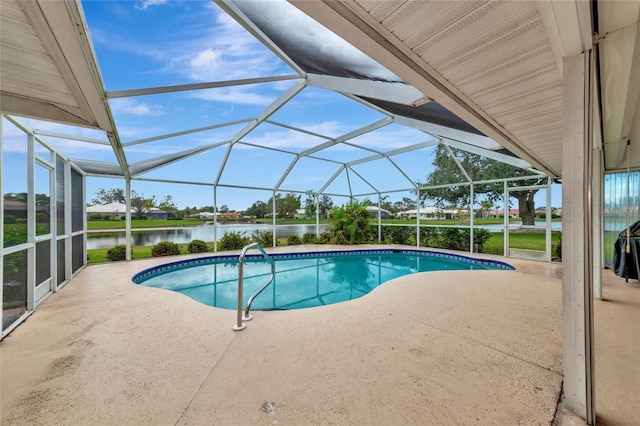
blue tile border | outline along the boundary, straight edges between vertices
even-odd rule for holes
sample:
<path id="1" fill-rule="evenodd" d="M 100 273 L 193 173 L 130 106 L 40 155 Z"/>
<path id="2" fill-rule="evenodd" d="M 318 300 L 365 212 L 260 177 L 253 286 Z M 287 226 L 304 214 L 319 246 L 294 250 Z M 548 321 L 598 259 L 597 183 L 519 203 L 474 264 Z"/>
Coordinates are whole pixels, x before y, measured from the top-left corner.
<path id="1" fill-rule="evenodd" d="M 501 270 L 515 270 L 516 268 L 505 262 L 494 260 L 475 258 L 462 255 L 441 252 L 423 249 L 390 249 L 360 249 L 333 251 L 332 250 L 288 253 L 274 253 L 269 255 L 275 260 L 322 257 L 327 256 L 336 257 L 354 255 L 364 255 L 397 254 L 418 255 L 427 258 L 437 258 L 454 260 L 490 268 Z M 192 259 L 188 259 L 172 262 L 146 269 L 134 275 L 132 278 L 133 283 L 139 284 L 153 277 L 176 270 L 189 268 L 197 266 L 219 263 L 232 262 L 237 263 L 239 258 L 239 254 L 235 255 L 217 255 Z M 251 260 L 259 260 L 263 258 L 261 254 L 247 254 L 244 259 Z"/>

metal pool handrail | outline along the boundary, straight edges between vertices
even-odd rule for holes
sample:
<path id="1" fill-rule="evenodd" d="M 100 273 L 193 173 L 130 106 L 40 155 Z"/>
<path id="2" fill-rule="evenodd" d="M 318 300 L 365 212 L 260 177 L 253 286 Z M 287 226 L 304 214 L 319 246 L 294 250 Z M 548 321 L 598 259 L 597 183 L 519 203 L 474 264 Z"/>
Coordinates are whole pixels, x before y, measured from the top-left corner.
<path id="1" fill-rule="evenodd" d="M 260 244 L 256 242 L 248 245 L 243 248 L 240 255 L 238 263 L 238 293 L 237 316 L 237 323 L 232 327 L 236 331 L 245 330 L 246 326 L 242 321 L 248 321 L 252 320 L 252 316 L 249 313 L 251 304 L 256 297 L 273 281 L 275 273 L 275 265 L 273 260 L 265 251 Z M 254 248 L 260 251 L 265 258 L 271 263 L 271 273 L 268 282 L 265 284 L 255 293 L 248 299 L 247 305 L 243 317 L 242 312 L 243 284 L 243 270 L 244 260 L 247 250 Z"/>

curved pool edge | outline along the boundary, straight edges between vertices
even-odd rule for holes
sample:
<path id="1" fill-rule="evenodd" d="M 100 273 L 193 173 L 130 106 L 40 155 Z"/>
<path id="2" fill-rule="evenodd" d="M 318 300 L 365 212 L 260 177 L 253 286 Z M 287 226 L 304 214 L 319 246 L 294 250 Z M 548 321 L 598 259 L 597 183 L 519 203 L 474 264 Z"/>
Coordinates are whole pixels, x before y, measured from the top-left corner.
<path id="1" fill-rule="evenodd" d="M 292 259 L 327 255 L 329 254 L 334 256 L 338 255 L 371 254 L 383 254 L 398 253 L 411 255 L 412 254 L 425 254 L 439 258 L 461 260 L 478 265 L 490 265 L 498 270 L 515 271 L 515 267 L 507 262 L 491 259 L 479 258 L 453 253 L 437 251 L 427 248 L 364 248 L 348 250 L 340 249 L 309 251 L 273 252 L 267 253 L 275 260 Z M 226 261 L 238 262 L 240 254 L 239 252 L 235 254 L 216 254 L 200 257 L 184 259 L 166 263 L 148 268 L 141 271 L 132 276 L 131 279 L 135 284 L 140 284 L 153 277 L 173 270 L 188 267 L 210 264 L 215 262 Z M 245 255 L 245 259 L 259 259 L 264 257 L 260 254 L 252 254 Z"/>

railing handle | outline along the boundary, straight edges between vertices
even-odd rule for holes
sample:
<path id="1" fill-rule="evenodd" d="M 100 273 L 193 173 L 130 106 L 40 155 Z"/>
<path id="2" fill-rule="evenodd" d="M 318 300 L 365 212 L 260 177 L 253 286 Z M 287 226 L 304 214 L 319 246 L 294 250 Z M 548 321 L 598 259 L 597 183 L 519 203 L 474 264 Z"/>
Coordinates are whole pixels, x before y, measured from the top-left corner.
<path id="1" fill-rule="evenodd" d="M 240 331 L 246 328 L 246 324 L 242 322 L 243 320 L 248 321 L 252 319 L 249 313 L 250 306 L 253 299 L 269 285 L 273 280 L 275 272 L 274 260 L 266 253 L 259 243 L 255 242 L 244 247 L 241 252 L 238 265 L 238 291 L 237 314 L 237 322 L 233 327 L 234 331 Z M 243 285 L 243 269 L 246 252 L 252 248 L 257 248 L 271 264 L 271 276 L 268 282 L 253 295 L 251 297 L 248 301 L 244 317 L 242 311 Z"/>

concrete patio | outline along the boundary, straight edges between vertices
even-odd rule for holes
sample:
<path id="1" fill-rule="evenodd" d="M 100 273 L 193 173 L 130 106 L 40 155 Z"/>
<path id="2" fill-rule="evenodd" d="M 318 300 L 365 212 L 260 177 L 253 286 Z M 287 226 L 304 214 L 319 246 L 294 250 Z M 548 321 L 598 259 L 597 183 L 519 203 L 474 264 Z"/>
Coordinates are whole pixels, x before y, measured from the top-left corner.
<path id="1" fill-rule="evenodd" d="M 2 424 L 259 425 L 336 424 L 340 425 L 403 424 L 427 425 L 456 424 L 534 425 L 558 423 L 577 424 L 569 414 L 556 416 L 562 385 L 562 305 L 561 264 L 507 259 L 518 271 L 433 272 L 407 276 L 385 284 L 358 300 L 317 308 L 290 311 L 257 312 L 245 331 L 233 332 L 235 312 L 206 306 L 178 293 L 135 285 L 129 277 L 145 268 L 168 261 L 164 258 L 90 266 L 81 271 L 65 288 L 42 304 L 35 313 L 0 344 L 1 366 Z M 602 425 L 639 425 L 640 421 L 640 286 L 604 272 L 604 300 L 595 302 L 597 408 Z"/>

